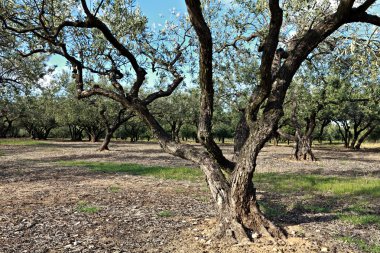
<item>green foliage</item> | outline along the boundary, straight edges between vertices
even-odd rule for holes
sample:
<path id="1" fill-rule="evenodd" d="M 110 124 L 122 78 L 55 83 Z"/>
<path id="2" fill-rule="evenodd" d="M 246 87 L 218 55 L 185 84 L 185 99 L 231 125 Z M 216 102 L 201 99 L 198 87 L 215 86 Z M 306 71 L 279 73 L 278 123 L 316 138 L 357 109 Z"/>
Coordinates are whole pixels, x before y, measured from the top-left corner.
<path id="1" fill-rule="evenodd" d="M 88 168 L 94 171 L 101 172 L 107 172 L 112 173 L 119 172 L 126 173 L 131 175 L 152 176 L 156 178 L 163 179 L 179 180 L 198 181 L 202 178 L 202 173 L 199 169 L 179 167 L 179 168 L 162 167 L 158 166 L 147 166 L 136 164 L 107 163 L 98 162 L 76 161 L 60 161 L 59 164 L 66 166 L 79 166 Z"/>

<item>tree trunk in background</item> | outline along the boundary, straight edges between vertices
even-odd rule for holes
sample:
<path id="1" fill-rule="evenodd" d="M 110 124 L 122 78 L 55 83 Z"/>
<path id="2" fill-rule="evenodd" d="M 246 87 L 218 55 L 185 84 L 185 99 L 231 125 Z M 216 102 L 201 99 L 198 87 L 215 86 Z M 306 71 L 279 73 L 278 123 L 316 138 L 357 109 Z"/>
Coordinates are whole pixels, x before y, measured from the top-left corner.
<path id="1" fill-rule="evenodd" d="M 75 125 L 68 125 L 69 129 L 71 141 L 82 141 L 82 135 L 83 129 L 81 129 Z"/>
<path id="2" fill-rule="evenodd" d="M 354 148 L 358 150 L 360 149 L 361 145 L 368 136 L 373 132 L 376 127 L 376 124 L 372 124 L 367 130 L 359 139 L 356 144 Z"/>
<path id="3" fill-rule="evenodd" d="M 328 119 L 324 119 L 321 125 L 321 127 L 318 135 L 318 139 L 319 143 L 322 143 L 323 139 L 324 130 L 326 126 L 330 123 L 330 120 Z"/>
<path id="4" fill-rule="evenodd" d="M 347 148 L 349 148 L 350 141 L 350 137 L 351 133 L 350 134 L 350 129 L 349 125 L 345 122 L 342 122 L 343 130 L 342 129 L 342 128 L 338 121 L 335 121 L 338 127 L 338 130 L 341 136 L 344 143 L 344 147 Z"/>
<path id="5" fill-rule="evenodd" d="M 108 146 L 111 140 L 113 133 L 114 132 L 109 132 L 109 130 L 106 134 L 104 139 L 99 150 L 100 151 L 109 150 L 109 147 Z"/>
<path id="6" fill-rule="evenodd" d="M 303 136 L 301 142 L 302 145 L 301 150 L 301 155 L 303 159 L 303 160 L 307 160 L 308 158 L 312 161 L 316 161 L 315 155 L 313 153 L 311 148 L 312 144 L 312 140 L 310 136 Z"/>

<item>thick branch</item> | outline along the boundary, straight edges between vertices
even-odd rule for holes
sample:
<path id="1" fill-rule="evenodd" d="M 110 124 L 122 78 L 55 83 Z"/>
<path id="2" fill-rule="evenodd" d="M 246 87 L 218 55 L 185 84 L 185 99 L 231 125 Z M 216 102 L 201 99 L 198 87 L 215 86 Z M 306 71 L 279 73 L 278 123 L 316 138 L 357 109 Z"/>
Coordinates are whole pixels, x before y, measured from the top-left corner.
<path id="1" fill-rule="evenodd" d="M 272 74 L 271 70 L 272 68 L 272 64 L 278 44 L 280 31 L 282 24 L 283 12 L 279 5 L 279 0 L 270 0 L 269 5 L 271 14 L 271 18 L 269 26 L 269 31 L 267 37 L 262 45 L 258 50 L 263 52 L 262 56 L 260 69 L 261 79 L 266 81 L 261 85 L 268 86 L 271 84 L 272 80 L 271 76 Z"/>
<path id="2" fill-rule="evenodd" d="M 378 26 L 380 26 L 380 16 L 373 15 L 366 13 L 361 13 L 357 15 L 354 15 L 350 18 L 348 22 L 360 22 L 372 24 Z"/>
<path id="3" fill-rule="evenodd" d="M 145 79 L 147 73 L 138 63 L 136 58 L 125 46 L 121 44 L 118 40 L 112 33 L 106 24 L 96 17 L 92 15 L 88 8 L 85 0 L 81 0 L 82 6 L 87 16 L 87 21 L 91 26 L 95 27 L 101 31 L 106 39 L 112 44 L 115 49 L 117 49 L 120 54 L 128 59 L 132 66 L 137 76 L 137 80 L 133 85 L 130 91 L 130 93 L 133 97 L 137 97 L 139 90 L 143 83 Z"/>
<path id="4" fill-rule="evenodd" d="M 151 103 L 155 100 L 162 97 L 170 96 L 172 93 L 178 86 L 183 80 L 183 77 L 178 77 L 180 78 L 175 79 L 171 85 L 168 85 L 168 89 L 165 91 L 160 90 L 160 91 L 153 93 L 149 95 L 143 100 L 143 104 L 146 105 L 150 104 Z"/>
<path id="5" fill-rule="evenodd" d="M 292 141 L 296 141 L 296 137 L 283 131 L 280 129 L 278 129 L 277 132 L 280 136 L 288 140 Z"/>
<path id="6" fill-rule="evenodd" d="M 234 163 L 225 158 L 221 150 L 212 137 L 212 121 L 214 101 L 213 70 L 212 62 L 213 58 L 213 44 L 211 32 L 206 22 L 205 21 L 202 12 L 200 0 L 186 0 L 187 9 L 190 16 L 190 20 L 197 34 L 200 45 L 199 73 L 199 77 L 201 92 L 200 113 L 198 131 L 198 137 L 203 145 L 207 148 L 208 152 L 216 159 L 221 166 L 231 169 L 234 167 Z"/>

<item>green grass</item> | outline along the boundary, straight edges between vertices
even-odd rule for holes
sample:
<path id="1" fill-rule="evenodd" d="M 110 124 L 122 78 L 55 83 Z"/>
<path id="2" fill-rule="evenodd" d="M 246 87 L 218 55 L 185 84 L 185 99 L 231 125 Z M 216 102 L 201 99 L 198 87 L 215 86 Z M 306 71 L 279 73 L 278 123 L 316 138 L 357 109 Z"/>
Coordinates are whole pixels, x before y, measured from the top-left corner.
<path id="1" fill-rule="evenodd" d="M 201 202 L 202 202 L 206 203 L 210 201 L 210 199 L 208 195 L 206 196 L 202 195 L 198 195 L 194 197 L 196 198 L 195 199 Z"/>
<path id="2" fill-rule="evenodd" d="M 285 206 L 266 201 L 258 201 L 260 208 L 263 212 L 268 218 L 273 219 L 279 217 L 285 213 L 286 213 Z"/>
<path id="3" fill-rule="evenodd" d="M 374 253 L 380 253 L 380 245 L 376 244 L 369 244 L 365 241 L 362 239 L 355 238 L 349 237 L 341 237 L 337 239 L 339 239 L 347 243 L 354 244 L 363 252 Z"/>
<path id="4" fill-rule="evenodd" d="M 254 182 L 261 184 L 264 184 L 264 187 L 276 192 L 292 193 L 297 192 L 307 193 L 316 192 L 330 193 L 333 195 L 341 196 L 348 195 L 357 196 L 364 195 L 370 197 L 380 197 L 380 179 L 374 178 L 356 178 L 331 176 L 309 175 L 288 174 L 268 173 L 259 174 L 259 173 L 254 176 Z"/>
<path id="5" fill-rule="evenodd" d="M 182 180 L 194 181 L 198 181 L 202 179 L 203 175 L 200 169 L 179 167 L 175 168 L 168 167 L 152 166 L 148 166 L 136 164 L 115 163 L 111 163 L 79 161 L 60 161 L 59 164 L 66 166 L 80 166 L 88 168 L 94 171 L 101 172 L 120 172 L 132 175 L 151 176 L 161 179 Z"/>
<path id="6" fill-rule="evenodd" d="M 114 185 L 112 186 L 111 186 L 108 188 L 109 192 L 116 193 L 120 192 L 120 190 L 121 190 L 119 186 Z"/>
<path id="7" fill-rule="evenodd" d="M 380 179 L 374 178 L 359 178 L 331 176 L 266 173 L 254 175 L 254 182 L 258 184 L 258 188 L 271 192 L 279 194 L 302 194 L 305 201 L 297 202 L 297 206 L 287 206 L 280 203 L 273 203 L 264 201 L 260 201 L 260 205 L 265 214 L 271 218 L 279 217 L 290 210 L 298 210 L 298 212 L 327 213 L 335 213 L 337 219 L 357 225 L 380 225 L 380 216 L 372 214 L 368 204 L 369 203 L 380 196 Z M 98 172 L 119 172 L 133 175 L 150 176 L 161 179 L 199 181 L 203 178 L 202 173 L 199 169 L 189 168 L 173 168 L 154 166 L 147 166 L 135 164 L 112 163 L 80 161 L 59 161 L 60 164 L 66 166 L 82 166 Z M 345 208 L 340 207 L 336 200 L 346 198 L 349 206 Z M 163 211 L 157 214 L 161 217 L 168 217 L 172 215 L 169 211 Z M 108 192 L 119 192 L 120 188 L 117 186 L 110 186 Z M 99 211 L 97 209 L 85 206 L 89 210 L 85 212 Z M 206 201 L 206 198 L 202 196 L 195 197 L 201 201 Z M 183 193 L 183 189 L 176 189 L 176 192 Z"/>
<path id="8" fill-rule="evenodd" d="M 317 204 L 306 204 L 302 206 L 304 209 L 305 210 L 314 213 L 328 213 L 332 211 L 331 207 L 329 206 L 325 206 Z"/>
<path id="9" fill-rule="evenodd" d="M 362 201 L 357 201 L 357 202 L 343 209 L 343 211 L 348 212 L 362 213 L 366 213 L 368 212 L 368 208 L 370 205 L 369 201 L 365 200 L 360 200 Z"/>
<path id="10" fill-rule="evenodd" d="M 340 214 L 338 216 L 340 220 L 345 221 L 351 223 L 355 225 L 368 225 L 375 224 L 380 226 L 380 217 L 379 215 L 371 214 Z"/>
<path id="11" fill-rule="evenodd" d="M 75 209 L 78 212 L 85 213 L 89 213 L 91 214 L 99 212 L 102 209 L 99 207 L 91 205 L 84 201 L 79 201 Z"/>
<path id="12" fill-rule="evenodd" d="M 170 217 L 174 215 L 172 211 L 166 210 L 162 211 L 161 211 L 157 213 L 158 216 L 164 218 Z"/>
<path id="13" fill-rule="evenodd" d="M 18 145 L 22 146 L 37 145 L 49 145 L 49 143 L 42 141 L 35 140 L 29 139 L 22 139 L 10 138 L 6 138 L 4 139 L 0 139 L 0 145 Z"/>

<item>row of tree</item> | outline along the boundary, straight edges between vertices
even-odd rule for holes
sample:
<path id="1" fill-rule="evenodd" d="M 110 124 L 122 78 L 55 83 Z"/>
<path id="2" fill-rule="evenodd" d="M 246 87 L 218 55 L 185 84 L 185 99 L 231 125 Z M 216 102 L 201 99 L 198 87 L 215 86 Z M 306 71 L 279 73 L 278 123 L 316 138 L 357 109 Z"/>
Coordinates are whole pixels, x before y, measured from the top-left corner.
<path id="1" fill-rule="evenodd" d="M 87 137 L 89 141 L 94 142 L 104 139 L 100 150 L 108 150 L 108 145 L 112 137 L 123 139 L 129 138 L 133 142 L 143 139 L 151 140 L 152 134 L 145 124 L 132 113 L 113 102 L 100 97 L 82 100 L 76 100 L 74 96 L 73 85 L 66 74 L 61 74 L 49 83 L 48 87 L 34 90 L 34 94 L 14 96 L 6 100 L 4 95 L 0 102 L 2 104 L 0 134 L 1 138 L 22 136 L 26 134 L 34 139 L 45 139 L 49 137 L 68 138 L 73 141 L 80 141 Z M 290 95 L 285 107 L 285 115 L 277 132 L 273 137 L 275 141 L 286 140 L 294 142 L 294 159 L 309 159 L 316 160 L 311 148 L 314 138 L 321 142 L 325 140 L 331 141 L 342 140 L 345 147 L 358 150 L 365 139 L 376 140 L 380 137 L 375 129 L 378 125 L 379 115 L 379 104 L 374 93 L 375 86 L 371 85 L 358 87 L 347 81 L 341 82 L 336 75 L 311 77 L 309 72 L 295 82 L 291 90 Z M 191 139 L 197 142 L 198 112 L 195 107 L 200 95 L 194 89 L 175 93 L 168 99 L 155 101 L 152 105 L 152 111 L 170 134 L 172 139 L 178 142 Z M 215 109 L 213 136 L 223 143 L 226 138 L 234 138 L 237 124 L 242 115 L 236 103 L 230 105 L 219 104 Z M 351 90 L 349 96 L 346 90 Z"/>

